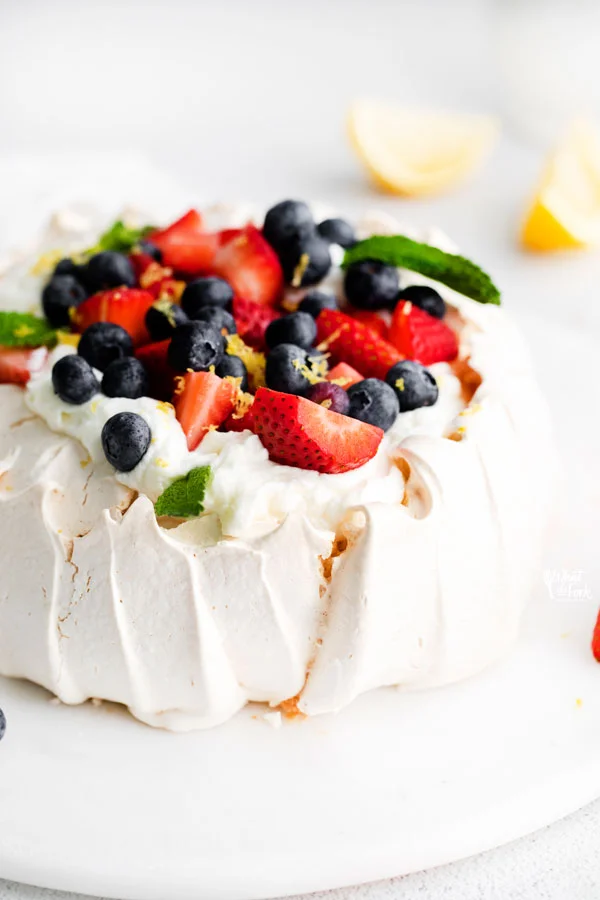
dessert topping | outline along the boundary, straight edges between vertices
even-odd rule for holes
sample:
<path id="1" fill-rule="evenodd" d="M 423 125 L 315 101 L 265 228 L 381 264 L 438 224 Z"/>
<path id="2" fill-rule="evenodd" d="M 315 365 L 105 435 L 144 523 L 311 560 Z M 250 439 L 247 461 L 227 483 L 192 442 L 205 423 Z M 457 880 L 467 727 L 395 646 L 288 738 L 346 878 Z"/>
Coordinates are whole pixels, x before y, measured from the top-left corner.
<path id="1" fill-rule="evenodd" d="M 151 431 L 149 425 L 143 417 L 133 412 L 122 412 L 114 415 L 107 420 L 102 430 L 101 436 L 102 446 L 108 462 L 121 472 L 128 472 L 137 466 L 146 453 L 151 442 Z"/>

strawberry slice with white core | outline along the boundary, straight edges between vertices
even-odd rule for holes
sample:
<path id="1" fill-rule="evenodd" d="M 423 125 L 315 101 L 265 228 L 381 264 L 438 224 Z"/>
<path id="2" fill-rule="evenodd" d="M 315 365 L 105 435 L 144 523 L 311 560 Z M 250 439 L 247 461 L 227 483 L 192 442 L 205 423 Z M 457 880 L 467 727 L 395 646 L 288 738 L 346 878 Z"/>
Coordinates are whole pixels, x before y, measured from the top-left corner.
<path id="1" fill-rule="evenodd" d="M 93 324 L 100 322 L 110 322 L 121 326 L 129 333 L 136 347 L 148 341 L 149 337 L 145 324 L 145 315 L 156 299 L 150 292 L 140 289 L 123 287 L 100 292 L 91 296 L 72 311 L 72 323 L 75 330 L 80 333 Z"/>
<path id="2" fill-rule="evenodd" d="M 228 281 L 236 294 L 245 299 L 266 306 L 274 306 L 280 298 L 283 288 L 283 276 L 280 262 L 275 252 L 263 237 L 260 231 L 251 224 L 242 229 L 230 229 L 220 233 L 220 245 L 215 255 L 212 269 L 214 273 Z"/>
<path id="3" fill-rule="evenodd" d="M 337 310 L 323 309 L 317 319 L 319 348 L 329 352 L 335 361 L 345 362 L 358 371 L 363 373 L 364 378 L 372 377 L 384 379 L 389 369 L 403 357 L 392 344 L 381 338 L 361 322 Z"/>
<path id="4" fill-rule="evenodd" d="M 279 463 L 304 469 L 315 470 L 322 473 L 337 474 L 358 468 L 374 457 L 383 437 L 383 431 L 379 428 L 331 411 L 303 397 L 282 393 L 265 388 L 258 388 L 252 410 L 252 429 L 267 449 L 272 460 Z"/>
<path id="5" fill-rule="evenodd" d="M 237 388 L 233 381 L 223 379 L 210 372 L 188 372 L 181 380 L 173 399 L 177 418 L 185 434 L 189 451 L 194 451 L 208 431 L 219 427 L 234 411 Z"/>
<path id="6" fill-rule="evenodd" d="M 0 384 L 8 384 L 25 385 L 31 377 L 42 369 L 48 356 L 48 352 L 45 346 L 33 349 L 8 347 L 0 347 Z"/>
<path id="7" fill-rule="evenodd" d="M 447 362 L 455 359 L 458 354 L 458 341 L 454 332 L 441 320 L 432 316 L 409 301 L 400 301 L 394 311 L 389 336 L 390 340 L 405 358 L 417 361 L 427 366 L 437 362 Z"/>
<path id="8" fill-rule="evenodd" d="M 210 271 L 219 242 L 219 238 L 217 234 L 204 231 L 202 218 L 196 210 L 191 209 L 186 214 L 166 228 L 152 233 L 147 238 L 161 250 L 163 265 L 190 276 L 201 274 Z"/>

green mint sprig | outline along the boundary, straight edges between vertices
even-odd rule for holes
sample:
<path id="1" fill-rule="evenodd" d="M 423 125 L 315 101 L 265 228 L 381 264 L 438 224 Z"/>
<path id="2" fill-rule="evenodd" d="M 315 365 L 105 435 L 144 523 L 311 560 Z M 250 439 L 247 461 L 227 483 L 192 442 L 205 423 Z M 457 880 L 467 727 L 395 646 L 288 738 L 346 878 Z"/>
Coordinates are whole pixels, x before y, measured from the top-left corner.
<path id="1" fill-rule="evenodd" d="M 96 245 L 85 252 L 88 254 L 92 254 L 104 251 L 111 251 L 125 253 L 130 252 L 140 241 L 154 230 L 154 226 L 148 225 L 141 228 L 130 228 L 121 220 L 116 220 L 100 237 Z"/>
<path id="2" fill-rule="evenodd" d="M 53 346 L 57 339 L 56 331 L 49 327 L 48 323 L 43 319 L 27 313 L 1 311 L 0 316 L 0 346 L 7 347 L 28 347 L 33 348 L 41 346 Z"/>
<path id="3" fill-rule="evenodd" d="M 158 498 L 155 504 L 155 511 L 157 516 L 168 516 L 186 518 L 196 517 L 204 510 L 203 503 L 205 494 L 211 475 L 211 466 L 202 466 L 191 470 L 187 475 L 174 481 Z"/>
<path id="4" fill-rule="evenodd" d="M 375 259 L 393 266 L 405 268 L 418 273 L 441 283 L 478 302 L 500 305 L 500 293 L 487 274 L 472 262 L 464 257 L 447 253 L 433 246 L 415 241 L 402 235 L 393 236 L 374 236 L 360 242 L 346 251 L 342 264 L 344 268 L 353 263 L 367 259 Z"/>

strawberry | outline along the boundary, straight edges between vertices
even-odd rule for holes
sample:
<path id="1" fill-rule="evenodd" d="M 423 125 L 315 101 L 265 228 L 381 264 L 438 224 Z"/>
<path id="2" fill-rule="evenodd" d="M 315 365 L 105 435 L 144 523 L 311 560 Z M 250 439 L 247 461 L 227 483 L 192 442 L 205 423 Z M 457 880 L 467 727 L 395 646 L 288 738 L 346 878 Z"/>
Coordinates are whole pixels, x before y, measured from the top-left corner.
<path id="1" fill-rule="evenodd" d="M 252 429 L 268 450 L 271 459 L 282 464 L 333 474 L 341 473 L 361 466 L 375 455 L 383 437 L 383 431 L 379 428 L 331 411 L 300 396 L 282 393 L 265 388 L 258 388 L 253 406 Z"/>
<path id="2" fill-rule="evenodd" d="M 238 333 L 245 343 L 257 350 L 266 350 L 265 332 L 268 325 L 275 319 L 280 317 L 280 313 L 272 308 L 234 295 L 232 306 L 232 313 L 236 322 Z"/>
<path id="3" fill-rule="evenodd" d="M 424 365 L 430 365 L 437 362 L 450 361 L 456 358 L 458 351 L 458 342 L 455 333 L 441 320 L 432 316 L 409 301 L 400 301 L 396 307 L 390 328 L 390 340 L 407 359 L 416 360 Z"/>
<path id="4" fill-rule="evenodd" d="M 141 252 L 134 252 L 129 255 L 129 259 L 131 263 L 138 283 L 140 282 L 140 278 L 147 270 L 156 265 L 159 265 L 153 257 L 148 254 Z"/>
<path id="5" fill-rule="evenodd" d="M 0 347 L 0 384 L 10 384 L 25 385 L 33 374 L 42 369 L 48 354 L 46 347 L 40 347 L 35 349 L 8 347 Z"/>
<path id="6" fill-rule="evenodd" d="M 235 293 L 248 300 L 266 306 L 274 306 L 279 299 L 283 288 L 283 277 L 280 262 L 275 252 L 262 236 L 261 232 L 251 224 L 242 229 L 230 229 L 220 233 L 220 245 L 215 255 L 212 267 L 213 272 L 228 281 Z"/>
<path id="7" fill-rule="evenodd" d="M 177 417 L 185 434 L 189 451 L 195 450 L 205 435 L 211 428 L 220 426 L 234 410 L 237 388 L 232 381 L 222 379 L 210 372 L 189 372 L 181 378 L 181 382 L 175 393 L 174 402 Z"/>
<path id="8" fill-rule="evenodd" d="M 219 242 L 219 235 L 202 231 L 203 224 L 200 214 L 195 210 L 191 209 L 183 216 L 167 228 L 151 233 L 149 240 L 161 250 L 164 265 L 187 275 L 197 275 L 210 270 Z"/>
<path id="9" fill-rule="evenodd" d="M 364 379 L 362 375 L 346 363 L 342 362 L 333 367 L 328 373 L 326 377 L 327 381 L 335 383 L 346 389 Z"/>
<path id="10" fill-rule="evenodd" d="M 149 381 L 150 396 L 160 400 L 171 400 L 176 384 L 177 373 L 169 366 L 167 357 L 170 339 L 144 345 L 135 351 L 135 355 L 145 366 Z"/>
<path id="11" fill-rule="evenodd" d="M 148 341 L 149 337 L 144 323 L 145 315 L 149 307 L 155 302 L 155 298 L 150 292 L 135 288 L 117 288 L 94 294 L 72 311 L 72 325 L 77 332 L 81 333 L 92 324 L 99 322 L 111 322 L 122 326 L 131 336 L 135 345 L 139 345 Z"/>
<path id="12" fill-rule="evenodd" d="M 600 663 L 600 610 L 598 616 L 594 630 L 593 634 L 592 643 L 592 652 L 596 661 Z"/>
<path id="13" fill-rule="evenodd" d="M 337 361 L 346 362 L 358 371 L 363 373 L 365 378 L 372 377 L 384 379 L 389 369 L 402 358 L 397 349 L 391 344 L 375 335 L 373 331 L 362 323 L 337 310 L 323 309 L 317 319 L 319 348 L 328 350 Z"/>
<path id="14" fill-rule="evenodd" d="M 388 341 L 389 335 L 389 327 L 384 318 L 377 313 L 371 310 L 363 310 L 347 306 L 345 309 L 346 314 L 359 321 L 371 329 L 375 334 Z"/>
<path id="15" fill-rule="evenodd" d="M 252 404 L 243 415 L 239 415 L 235 410 L 224 423 L 224 427 L 226 431 L 240 432 L 246 430 L 253 431 L 254 408 L 254 404 Z"/>

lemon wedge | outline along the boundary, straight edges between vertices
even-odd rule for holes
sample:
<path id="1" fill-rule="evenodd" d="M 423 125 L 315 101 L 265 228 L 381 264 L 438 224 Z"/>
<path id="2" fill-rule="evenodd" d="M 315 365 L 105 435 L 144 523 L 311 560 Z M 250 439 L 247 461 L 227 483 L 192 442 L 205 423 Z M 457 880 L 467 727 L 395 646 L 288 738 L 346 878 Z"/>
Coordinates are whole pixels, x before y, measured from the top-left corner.
<path id="1" fill-rule="evenodd" d="M 564 140 L 547 162 L 539 188 L 525 220 L 521 235 L 522 244 L 530 250 L 551 251 L 600 245 L 600 135 L 592 123 L 586 120 L 577 120 L 571 126 Z"/>
<path id="2" fill-rule="evenodd" d="M 497 119 L 486 116 L 448 113 L 400 108 L 378 101 L 358 100 L 350 109 L 348 123 L 350 139 L 359 157 L 379 186 L 394 193 L 411 196 L 430 194 L 452 187 L 479 164 L 490 149 L 499 131 Z"/>

